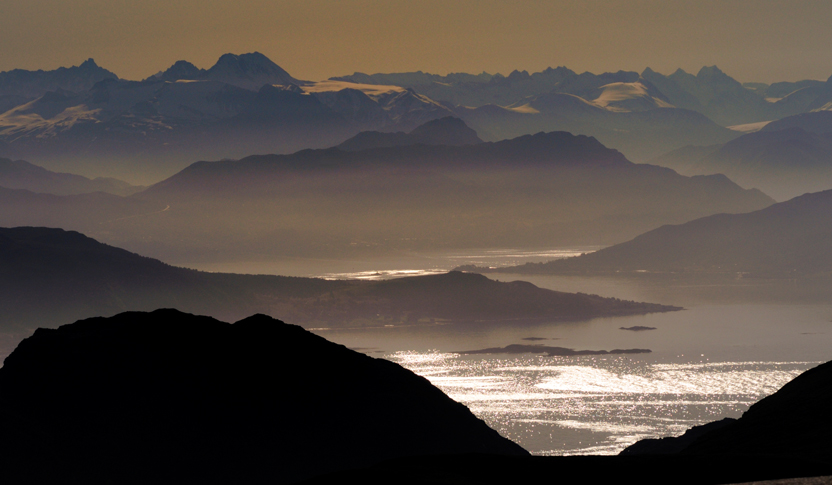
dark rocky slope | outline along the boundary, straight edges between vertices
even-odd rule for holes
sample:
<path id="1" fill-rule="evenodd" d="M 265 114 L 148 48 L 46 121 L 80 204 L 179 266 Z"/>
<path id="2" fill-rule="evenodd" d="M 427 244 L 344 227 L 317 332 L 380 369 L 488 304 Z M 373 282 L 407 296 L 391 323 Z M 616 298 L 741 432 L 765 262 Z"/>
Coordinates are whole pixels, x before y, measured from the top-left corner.
<path id="1" fill-rule="evenodd" d="M 291 325 L 257 314 L 233 325 L 168 309 L 149 313 L 124 313 L 115 317 L 84 320 L 52 330 L 41 329 L 19 345 L 0 370 L 0 473 L 6 483 L 284 483 L 326 472 L 370 464 L 386 458 L 431 454 L 487 453 L 526 456 L 524 449 L 504 438 L 425 380 L 396 364 L 362 355 Z"/>

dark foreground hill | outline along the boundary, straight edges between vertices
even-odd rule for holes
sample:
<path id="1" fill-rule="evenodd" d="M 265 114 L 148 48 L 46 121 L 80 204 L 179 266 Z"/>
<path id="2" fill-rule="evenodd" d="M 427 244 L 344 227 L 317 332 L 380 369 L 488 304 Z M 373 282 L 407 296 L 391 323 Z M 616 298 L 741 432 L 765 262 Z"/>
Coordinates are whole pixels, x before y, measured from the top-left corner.
<path id="1" fill-rule="evenodd" d="M 523 456 L 528 452 L 499 434 L 424 379 L 394 363 L 360 354 L 295 327 L 259 314 L 233 324 L 170 310 L 159 310 L 152 313 L 124 313 L 111 318 L 92 318 L 54 329 L 40 329 L 10 354 L 0 372 L 0 474 L 5 483 L 252 483 L 285 483 L 327 472 L 368 465 L 388 458 L 434 454 L 486 453 Z"/>
<path id="2" fill-rule="evenodd" d="M 232 320 L 257 312 L 293 321 L 308 327 L 371 326 L 444 322 L 499 322 L 503 324 L 517 324 L 527 321 L 574 319 L 671 311 L 679 309 L 675 307 L 545 290 L 524 282 L 499 283 L 482 276 L 457 272 L 384 281 L 327 280 L 276 276 L 207 273 L 173 266 L 98 242 L 79 233 L 47 228 L 20 227 L 9 229 L 0 227 L 0 305 L 3 309 L 2 325 L 6 328 L 53 325 L 96 315 L 108 316 L 127 310 L 149 310 L 174 306 L 187 311 Z"/>
<path id="3" fill-rule="evenodd" d="M 639 236 L 630 241 L 577 257 L 496 270 L 511 273 L 630 273 L 634 272 L 677 273 L 720 273 L 727 274 L 748 273 L 752 276 L 784 277 L 829 275 L 832 271 L 832 254 L 829 250 L 832 245 L 832 190 L 808 194 L 747 214 L 720 214 L 699 219 L 680 225 L 667 225 Z M 465 267 L 460 269 L 484 272 L 482 268 Z"/>

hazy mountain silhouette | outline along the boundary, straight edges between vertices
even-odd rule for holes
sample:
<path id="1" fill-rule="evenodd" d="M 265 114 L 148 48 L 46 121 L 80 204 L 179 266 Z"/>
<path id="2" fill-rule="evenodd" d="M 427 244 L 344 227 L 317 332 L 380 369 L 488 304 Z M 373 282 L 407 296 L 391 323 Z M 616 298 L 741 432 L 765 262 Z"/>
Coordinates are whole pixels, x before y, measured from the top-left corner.
<path id="1" fill-rule="evenodd" d="M 482 143 L 476 132 L 467 126 L 464 121 L 453 117 L 445 117 L 424 124 L 416 128 L 409 133 L 399 132 L 389 133 L 373 131 L 362 132 L 339 145 L 339 149 L 347 151 L 359 151 L 374 148 L 404 146 L 420 144 L 431 145 L 443 145 L 458 146 Z"/>
<path id="2" fill-rule="evenodd" d="M 655 164 L 669 167 L 686 175 L 698 175 L 723 173 L 743 187 L 758 188 L 778 200 L 785 200 L 809 192 L 815 192 L 832 188 L 832 113 L 823 111 L 824 117 L 811 117 L 819 123 L 805 123 L 797 120 L 809 115 L 801 115 L 771 123 L 762 130 L 744 135 L 721 146 L 707 147 L 686 147 L 666 154 L 650 161 Z M 829 131 L 823 131 L 823 118 L 829 118 Z M 816 116 L 822 113 L 809 113 Z"/>
<path id="3" fill-rule="evenodd" d="M 695 76 L 680 70 L 666 77 L 647 68 L 644 72 L 576 73 L 564 67 L 533 73 L 514 71 L 509 76 L 461 73 L 439 76 L 419 72 L 381 75 L 356 74 L 317 83 L 298 80 L 263 55 L 255 52 L 241 55 L 225 54 L 210 69 L 200 69 L 184 60 L 142 82 L 124 81 L 88 60 L 79 67 L 46 72 L 12 71 L 5 74 L 12 86 L 41 86 L 29 92 L 0 89 L 0 145 L 6 143 L 13 152 L 0 147 L 0 156 L 28 159 L 52 170 L 92 173 L 123 178 L 140 172 L 140 183 L 172 174 L 194 159 L 238 158 L 255 153 L 283 153 L 335 145 L 363 131 L 406 132 L 426 122 L 448 116 L 461 117 L 483 140 L 492 141 L 545 131 L 562 130 L 595 137 L 640 162 L 687 145 L 711 145 L 727 142 L 741 133 L 718 125 L 764 122 L 832 106 L 832 84 L 806 81 L 745 87 L 715 67 L 705 67 Z M 263 98 L 262 88 L 275 86 L 298 95 L 309 94 L 323 104 L 316 110 L 303 110 L 306 117 L 291 107 L 310 102 L 283 96 L 288 106 Z M 328 123 L 317 122 L 326 111 Z"/>
<path id="4" fill-rule="evenodd" d="M 644 102 L 644 97 L 628 97 L 630 93 L 645 93 L 644 85 L 610 85 L 606 87 L 604 107 L 575 95 L 554 92 L 531 97 L 508 107 L 489 105 L 476 108 L 458 107 L 454 110 L 455 115 L 463 119 L 484 139 L 490 141 L 543 131 L 561 130 L 595 137 L 605 144 L 620 150 L 636 161 L 647 160 L 660 154 L 685 145 L 722 143 L 737 137 L 739 133 L 720 126 L 701 114 L 694 111 L 657 105 L 648 109 L 631 111 L 620 106 L 638 105 Z"/>
<path id="5" fill-rule="evenodd" d="M 175 306 L 188 311 L 233 320 L 257 311 L 308 326 L 373 326 L 445 322 L 490 322 L 515 325 L 530 321 L 569 319 L 675 311 L 676 307 L 626 301 L 592 295 L 563 293 L 542 289 L 525 282 L 499 283 L 479 275 L 456 273 L 404 278 L 386 281 L 326 280 L 307 278 L 206 273 L 173 266 L 98 242 L 79 233 L 47 228 L 20 227 L 0 230 L 0 301 L 4 309 L 3 325 L 23 328 L 56 324 L 96 315 L 108 316 L 127 310 L 146 310 Z"/>
<path id="6" fill-rule="evenodd" d="M 826 110 L 821 110 L 812 112 L 800 114 L 780 119 L 767 124 L 761 131 L 766 132 L 774 132 L 786 129 L 795 128 L 799 128 L 808 132 L 823 134 L 832 133 L 832 111 Z"/>
<path id="7" fill-rule="evenodd" d="M 832 254 L 827 250 L 832 241 L 832 190 L 804 195 L 748 214 L 718 214 L 679 225 L 667 225 L 641 235 L 630 241 L 577 257 L 553 261 L 542 264 L 531 264 L 498 270 L 513 273 L 624 273 L 631 272 L 720 273 L 732 275 L 749 272 L 751 276 L 790 277 L 832 274 Z M 474 268 L 464 269 L 480 271 Z"/>
<path id="8" fill-rule="evenodd" d="M 97 192 L 105 192 L 117 195 L 128 196 L 142 190 L 146 187 L 134 186 L 120 180 L 109 178 L 101 178 L 91 179 L 73 174 L 52 172 L 22 160 L 13 161 L 9 159 L 0 158 L 0 187 L 15 189 L 23 189 L 34 192 L 47 193 L 58 195 L 70 195 Z"/>
<path id="9" fill-rule="evenodd" d="M 244 249 L 251 254 L 349 254 L 365 251 L 459 247 L 496 247 L 616 243 L 666 223 L 678 223 L 719 212 L 746 212 L 770 205 L 771 199 L 758 191 L 744 191 L 723 176 L 687 178 L 665 168 L 630 163 L 620 152 L 606 148 L 593 138 L 558 132 L 524 136 L 510 140 L 457 147 L 421 145 L 378 148 L 352 152 L 335 149 L 302 151 L 292 155 L 253 156 L 237 161 L 195 164 L 133 197 L 172 206 L 164 216 L 109 226 L 107 238 L 117 233 L 122 240 L 137 241 L 150 234 L 156 244 L 129 248 L 158 257 L 175 258 L 176 247 L 187 248 L 190 255 L 223 254 Z"/>
<path id="10" fill-rule="evenodd" d="M 695 111 L 723 126 L 738 125 L 768 121 L 832 106 L 832 84 L 810 80 L 769 84 L 757 83 L 741 84 L 715 66 L 705 66 L 695 76 L 680 69 L 669 75 L 662 75 L 648 68 L 641 73 L 623 71 L 595 74 L 587 72 L 579 74 L 563 67 L 530 74 L 525 71 L 514 71 L 509 76 L 482 74 L 452 74 L 443 77 L 420 72 L 370 75 L 359 73 L 333 79 L 367 84 L 392 85 L 407 87 L 456 108 L 457 114 L 489 141 L 536 131 L 564 130 L 597 137 L 604 143 L 621 150 L 634 160 L 645 160 L 687 144 L 712 144 L 725 142 L 733 137 L 730 133 L 710 127 L 704 117 L 693 124 L 680 124 L 672 117 L 661 121 L 662 135 L 650 133 L 660 126 L 643 126 L 637 117 L 609 116 L 606 112 L 636 112 L 676 108 Z M 588 109 L 566 99 L 564 95 L 579 97 L 592 107 L 602 108 L 591 117 Z M 557 109 L 540 110 L 533 103 L 545 105 L 558 97 Z M 507 108 L 517 113 L 505 113 L 500 107 Z M 548 116 L 528 116 L 541 113 Z M 625 133 L 634 128 L 635 133 Z"/>
<path id="11" fill-rule="evenodd" d="M 256 153 L 286 153 L 304 148 L 333 146 L 363 130 L 410 130 L 425 122 L 450 115 L 449 109 L 410 90 L 395 87 L 366 89 L 350 83 L 313 83 L 297 80 L 261 53 L 239 55 L 225 54 L 211 69 L 201 70 L 186 61 L 179 61 L 166 71 L 140 82 L 120 80 L 112 76 L 78 91 L 56 88 L 34 99 L 10 96 L 0 99 L 0 146 L 0 156 L 30 159 L 52 170 L 138 177 L 141 181 L 169 176 L 196 159 L 236 158 Z"/>
<path id="12" fill-rule="evenodd" d="M 450 105 L 476 107 L 488 105 L 508 106 L 520 103 L 528 98 L 549 93 L 562 93 L 576 95 L 588 100 L 595 100 L 607 91 L 616 91 L 619 98 L 647 97 L 655 97 L 660 103 L 666 101 L 665 97 L 648 83 L 642 85 L 639 73 L 622 71 L 597 74 L 587 72 L 578 74 L 564 66 L 530 74 L 526 71 L 514 71 L 507 76 L 484 73 L 477 75 L 461 73 L 441 76 L 419 72 L 413 73 L 379 74 L 370 75 L 359 73 L 348 76 L 332 78 L 334 80 L 365 84 L 401 86 L 412 89 L 433 99 Z M 622 85 L 644 88 L 642 92 L 622 92 Z M 640 109 L 635 103 L 629 108 Z M 649 107 L 656 107 L 655 103 L 648 103 Z"/>
<path id="13" fill-rule="evenodd" d="M 259 314 L 231 324 L 170 310 L 160 310 L 150 313 L 124 313 L 111 318 L 92 318 L 51 330 L 41 329 L 18 346 L 0 369 L 1 456 L 4 480 L 17 481 L 76 483 L 180 483 L 184 480 L 202 483 L 285 483 L 336 470 L 365 466 L 388 458 L 434 454 L 485 453 L 524 456 L 527 452 L 499 434 L 424 379 L 394 363 L 362 355 L 291 325 Z"/>
<path id="14" fill-rule="evenodd" d="M 206 70 L 197 68 L 192 64 L 183 60 L 178 61 L 166 70 L 148 78 L 149 80 L 156 79 L 167 81 L 192 80 L 206 80 L 220 82 L 250 90 L 257 91 L 265 85 L 278 85 L 303 84 L 304 82 L 293 77 L 287 72 L 264 55 L 258 52 L 238 55 L 232 54 L 223 54 L 213 66 Z"/>
<path id="15" fill-rule="evenodd" d="M 98 82 L 107 79 L 118 79 L 115 74 L 97 65 L 93 59 L 89 59 L 80 65 L 67 68 L 62 67 L 51 71 L 30 71 L 17 69 L 0 73 L 0 96 L 17 96 L 30 99 L 40 97 L 49 91 L 64 90 L 72 92 L 81 92 L 89 89 Z"/>
<path id="16" fill-rule="evenodd" d="M 754 404 L 738 420 L 725 420 L 700 427 L 693 435 L 637 443 L 624 450 L 621 454 L 652 453 L 679 453 L 698 456 L 736 454 L 755 455 L 775 457 L 794 456 L 832 464 L 832 447 L 828 439 L 832 426 L 828 411 L 828 404 L 832 396 L 832 363 L 828 362 L 804 372 L 771 395 Z"/>
<path id="17" fill-rule="evenodd" d="M 167 206 L 163 203 L 130 197 L 122 197 L 102 192 L 95 192 L 63 196 L 41 193 L 20 189 L 9 189 L 0 186 L 0 220 L 4 226 L 39 226 L 64 227 L 98 233 L 109 233 L 117 221 L 135 221 L 143 217 L 162 213 Z"/>

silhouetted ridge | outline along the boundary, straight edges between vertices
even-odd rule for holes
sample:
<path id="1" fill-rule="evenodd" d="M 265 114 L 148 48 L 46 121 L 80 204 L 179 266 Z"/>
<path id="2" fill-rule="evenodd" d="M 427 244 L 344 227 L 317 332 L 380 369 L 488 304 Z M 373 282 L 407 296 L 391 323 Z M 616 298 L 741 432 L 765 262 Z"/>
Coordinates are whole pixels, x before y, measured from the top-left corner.
<path id="1" fill-rule="evenodd" d="M 170 68 L 154 77 L 166 81 L 189 80 L 194 80 L 198 79 L 204 75 L 205 70 L 197 68 L 198 67 L 187 61 L 182 60 L 175 62 Z"/>
<path id="2" fill-rule="evenodd" d="M 31 99 L 41 96 L 46 92 L 61 89 L 76 93 L 88 90 L 96 83 L 104 79 L 119 79 L 115 74 L 97 65 L 91 57 L 79 65 L 67 68 L 63 67 L 50 71 L 39 70 L 35 71 L 16 69 L 10 71 L 0 72 L 0 95 L 16 95 Z"/>
<path id="3" fill-rule="evenodd" d="M 5 480 L 72 483 L 183 483 L 285 483 L 320 473 L 374 463 L 386 458 L 432 454 L 484 453 L 526 455 L 524 450 L 501 436 L 424 379 L 392 362 L 367 357 L 298 328 L 262 315 L 251 316 L 233 325 L 172 310 L 160 310 L 150 313 L 124 313 L 108 319 L 93 318 L 51 330 L 41 329 L 22 342 L 0 370 L 0 460 Z"/>
<path id="4" fill-rule="evenodd" d="M 362 132 L 340 144 L 338 148 L 349 151 L 357 151 L 375 148 L 406 146 L 419 144 L 432 145 L 461 146 L 482 143 L 476 132 L 467 126 L 461 119 L 449 116 L 427 122 L 413 129 L 410 133 L 398 132 L 391 133 L 374 131 L 368 131 Z"/>
<path id="5" fill-rule="evenodd" d="M 98 242 L 79 233 L 48 228 L 20 227 L 10 229 L 0 228 L 0 306 L 3 310 L 2 329 L 55 325 L 69 320 L 97 315 L 108 316 L 127 310 L 145 310 L 173 306 L 226 319 L 237 319 L 255 312 L 264 313 L 313 327 L 376 326 L 476 322 L 513 325 L 542 320 L 575 319 L 672 311 L 678 307 L 551 291 L 521 282 L 499 282 L 474 274 L 453 273 L 377 281 L 333 280 L 276 276 L 208 273 L 173 266 Z"/>
<path id="6" fill-rule="evenodd" d="M 739 214 L 719 214 L 702 218 L 680 225 L 666 225 L 637 237 L 632 240 L 577 257 L 542 263 L 533 263 L 511 268 L 500 268 L 498 271 L 528 273 L 600 273 L 641 271 L 654 272 L 720 273 L 728 274 L 749 273 L 753 276 L 789 277 L 832 274 L 832 255 L 827 249 L 832 243 L 832 189 L 822 192 L 807 194 L 751 213 Z M 464 268 L 470 271 L 476 268 Z"/>
<path id="7" fill-rule="evenodd" d="M 0 186 L 12 189 L 23 189 L 35 192 L 48 193 L 59 195 L 67 195 L 87 193 L 100 191 L 124 196 L 134 194 L 145 187 L 134 186 L 120 180 L 109 178 L 102 178 L 90 179 L 78 175 L 53 172 L 22 160 L 15 161 L 0 157 Z"/>

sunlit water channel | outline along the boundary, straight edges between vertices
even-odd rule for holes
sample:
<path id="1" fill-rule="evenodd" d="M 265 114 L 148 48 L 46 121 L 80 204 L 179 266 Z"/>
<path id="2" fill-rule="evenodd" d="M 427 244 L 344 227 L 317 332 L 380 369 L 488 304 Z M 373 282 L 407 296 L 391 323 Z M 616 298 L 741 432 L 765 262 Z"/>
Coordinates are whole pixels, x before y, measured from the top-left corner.
<path id="1" fill-rule="evenodd" d="M 692 426 L 727 417 L 738 417 L 753 403 L 771 393 L 807 369 L 832 358 L 832 299 L 824 288 L 800 288 L 798 284 L 761 282 L 663 281 L 647 278 L 637 279 L 511 275 L 490 275 L 499 280 L 526 280 L 544 288 L 684 306 L 686 310 L 669 313 L 520 326 L 484 325 L 406 326 L 369 329 L 317 329 L 317 334 L 373 356 L 393 360 L 423 376 L 507 437 L 536 454 L 612 454 L 641 438 L 677 435 Z M 347 261 L 299 260 L 270 263 L 241 263 L 198 267 L 205 270 L 347 278 L 378 279 L 441 272 L 462 264 L 505 266 L 575 255 L 595 248 L 524 250 L 493 249 L 468 252 L 409 253 L 393 257 Z M 650 354 L 564 358 L 533 354 L 462 355 L 457 352 L 520 343 L 597 350 L 644 348 L 653 350 Z M 655 327 L 648 331 L 623 331 L 621 327 Z"/>

